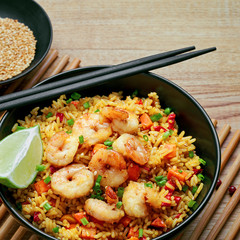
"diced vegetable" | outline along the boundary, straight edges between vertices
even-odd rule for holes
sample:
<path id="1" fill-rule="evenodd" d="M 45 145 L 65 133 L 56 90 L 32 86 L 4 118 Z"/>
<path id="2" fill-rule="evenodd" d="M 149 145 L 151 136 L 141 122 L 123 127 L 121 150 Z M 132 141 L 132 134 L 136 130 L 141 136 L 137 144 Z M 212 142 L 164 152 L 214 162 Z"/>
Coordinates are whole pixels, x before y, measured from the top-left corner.
<path id="1" fill-rule="evenodd" d="M 62 113 L 57 112 L 56 117 L 57 118 L 59 118 L 60 122 L 62 122 L 64 117 L 64 114 Z"/>
<path id="2" fill-rule="evenodd" d="M 73 104 L 76 108 L 79 103 L 79 101 L 72 101 L 71 104 Z"/>
<path id="3" fill-rule="evenodd" d="M 81 97 L 81 95 L 79 93 L 75 92 L 71 94 L 71 98 L 75 100 L 79 100 Z"/>
<path id="4" fill-rule="evenodd" d="M 192 190 L 192 194 L 195 194 L 198 188 L 197 186 L 193 186 Z"/>
<path id="5" fill-rule="evenodd" d="M 143 102 L 141 98 L 137 103 L 136 101 L 136 104 L 143 105 Z"/>
<path id="6" fill-rule="evenodd" d="M 183 171 L 181 174 L 178 170 L 180 169 L 170 169 L 168 172 L 167 178 L 169 179 L 174 178 L 178 179 L 180 181 L 185 181 L 185 177 L 187 176 L 187 173 Z"/>
<path id="7" fill-rule="evenodd" d="M 66 220 L 71 224 L 76 224 L 77 222 L 75 218 L 70 214 L 66 214 L 62 216 L 60 220 L 62 221 Z"/>
<path id="8" fill-rule="evenodd" d="M 143 229 L 141 227 L 139 230 L 139 238 L 143 237 Z"/>
<path id="9" fill-rule="evenodd" d="M 104 143 L 105 146 L 112 146 L 113 142 L 114 141 L 106 140 Z"/>
<path id="10" fill-rule="evenodd" d="M 70 224 L 68 228 L 66 229 L 74 229 L 75 228 L 77 224 Z"/>
<path id="11" fill-rule="evenodd" d="M 130 237 L 137 237 L 138 239 L 139 233 L 138 229 L 137 231 L 134 231 L 134 227 L 130 227 L 127 237 L 129 238 Z"/>
<path id="12" fill-rule="evenodd" d="M 119 187 L 117 191 L 117 196 L 119 197 L 123 197 L 124 189 L 124 187 Z"/>
<path id="13" fill-rule="evenodd" d="M 95 234 L 96 236 L 97 229 L 95 228 L 90 228 L 82 227 L 81 238 L 88 239 L 94 239 Z"/>
<path id="14" fill-rule="evenodd" d="M 163 127 L 158 125 L 159 126 L 153 126 L 153 129 L 156 131 L 160 131 L 161 129 L 165 132 L 168 130 Z"/>
<path id="15" fill-rule="evenodd" d="M 179 196 L 174 196 L 174 199 L 177 205 L 178 205 L 181 200 L 181 197 Z"/>
<path id="16" fill-rule="evenodd" d="M 189 151 L 189 157 L 192 158 L 194 157 L 194 152 L 193 151 Z"/>
<path id="17" fill-rule="evenodd" d="M 196 202 L 197 201 L 191 200 L 190 201 L 188 204 L 188 207 L 192 208 Z"/>
<path id="18" fill-rule="evenodd" d="M 40 221 L 39 216 L 40 212 L 34 212 L 33 219 L 34 222 L 36 222 Z"/>
<path id="19" fill-rule="evenodd" d="M 153 187 L 152 183 L 145 183 L 145 185 L 144 183 L 145 187 L 148 187 L 153 188 Z"/>
<path id="20" fill-rule="evenodd" d="M 123 227 L 127 227 L 130 223 L 132 221 L 130 217 L 126 216 L 125 215 L 122 219 L 121 217 L 120 223 L 121 223 L 125 226 Z"/>
<path id="21" fill-rule="evenodd" d="M 185 192 L 188 190 L 188 186 L 186 185 L 185 184 L 182 188 L 182 191 Z"/>
<path id="22" fill-rule="evenodd" d="M 74 124 L 74 120 L 73 119 L 69 119 L 67 122 L 68 125 L 71 126 Z"/>
<path id="23" fill-rule="evenodd" d="M 58 226 L 54 228 L 51 230 L 55 233 L 58 233 L 59 231 L 59 227 Z"/>
<path id="24" fill-rule="evenodd" d="M 166 148 L 171 151 L 172 152 L 170 152 L 166 155 L 163 157 L 166 159 L 170 159 L 174 157 L 176 157 L 176 145 L 174 144 L 166 144 L 165 143 L 164 148 Z"/>
<path id="25" fill-rule="evenodd" d="M 41 180 L 39 181 L 35 183 L 34 182 L 34 186 L 39 195 L 41 195 L 43 193 L 48 191 L 51 187 L 51 185 L 49 184 L 47 184 L 43 181 L 45 180 Z"/>
<path id="26" fill-rule="evenodd" d="M 70 98 L 65 102 L 68 104 L 72 102 L 72 98 Z"/>
<path id="27" fill-rule="evenodd" d="M 48 202 L 43 205 L 43 206 L 47 211 L 51 209 L 52 207 Z"/>
<path id="28" fill-rule="evenodd" d="M 169 107 L 165 109 L 164 112 L 167 116 L 168 115 L 171 113 L 171 107 L 170 109 Z"/>
<path id="29" fill-rule="evenodd" d="M 134 90 L 133 94 L 132 92 L 131 98 L 133 98 L 137 96 L 138 94 L 138 90 L 136 90 L 138 89 Z"/>
<path id="30" fill-rule="evenodd" d="M 159 218 L 157 218 L 151 223 L 151 227 L 152 226 L 159 228 L 164 228 L 168 226 L 164 223 L 164 221 Z"/>
<path id="31" fill-rule="evenodd" d="M 79 212 L 77 213 L 76 213 L 73 215 L 75 219 L 78 223 L 82 225 L 83 224 L 82 221 L 83 217 L 84 218 L 88 221 L 87 217 L 86 212 Z"/>
<path id="32" fill-rule="evenodd" d="M 168 117 L 167 121 L 169 126 L 168 125 L 168 129 L 170 129 L 174 130 L 175 119 L 176 115 L 173 113 L 172 113 L 168 115 Z"/>
<path id="33" fill-rule="evenodd" d="M 51 118 L 49 117 L 53 116 L 53 114 L 54 113 L 50 112 L 46 115 L 46 118 Z"/>
<path id="34" fill-rule="evenodd" d="M 203 181 L 205 177 L 201 174 L 198 174 L 197 177 L 202 181 Z"/>
<path id="35" fill-rule="evenodd" d="M 181 213 L 178 213 L 175 217 L 175 218 L 179 218 L 181 215 Z"/>
<path id="36" fill-rule="evenodd" d="M 84 108 L 86 109 L 90 108 L 90 103 L 89 102 L 85 102 L 83 105 Z"/>
<path id="37" fill-rule="evenodd" d="M 206 161 L 200 158 L 199 157 L 199 162 L 203 165 L 205 166 L 206 165 Z"/>
<path id="38" fill-rule="evenodd" d="M 149 139 L 147 135 L 143 135 L 143 139 L 147 142 Z"/>
<path id="39" fill-rule="evenodd" d="M 51 177 L 49 176 L 45 178 L 44 181 L 47 185 L 50 181 L 51 183 Z"/>
<path id="40" fill-rule="evenodd" d="M 85 218 L 87 217 L 83 217 L 81 220 L 82 224 L 85 226 L 89 223 L 87 219 Z"/>
<path id="41" fill-rule="evenodd" d="M 120 201 L 118 202 L 117 202 L 116 206 L 119 210 L 120 209 L 123 203 Z"/>
<path id="42" fill-rule="evenodd" d="M 152 121 L 152 122 L 156 122 L 160 120 L 162 117 L 163 116 L 159 113 L 153 115 L 151 115 L 150 118 Z"/>
<path id="43" fill-rule="evenodd" d="M 84 143 L 84 139 L 83 135 L 80 135 L 79 138 L 79 143 L 82 144 Z"/>
<path id="44" fill-rule="evenodd" d="M 95 113 L 100 112 L 100 110 L 98 109 L 93 112 Z"/>
<path id="45" fill-rule="evenodd" d="M 137 164 L 131 163 L 128 167 L 127 172 L 128 170 L 128 179 L 130 180 L 137 181 L 140 175 L 141 170 L 139 166 Z"/>
<path id="46" fill-rule="evenodd" d="M 162 139 L 165 140 L 173 134 L 173 130 L 171 129 L 168 131 L 164 132 L 163 136 L 162 134 Z"/>
<path id="47" fill-rule="evenodd" d="M 43 171 L 47 168 L 46 167 L 45 165 L 37 165 L 36 167 L 36 171 L 40 171 L 38 172 Z"/>
<path id="48" fill-rule="evenodd" d="M 153 123 L 148 114 L 146 113 L 145 112 L 142 116 L 141 114 L 140 121 L 142 125 L 143 129 L 149 129 L 153 124 Z"/>

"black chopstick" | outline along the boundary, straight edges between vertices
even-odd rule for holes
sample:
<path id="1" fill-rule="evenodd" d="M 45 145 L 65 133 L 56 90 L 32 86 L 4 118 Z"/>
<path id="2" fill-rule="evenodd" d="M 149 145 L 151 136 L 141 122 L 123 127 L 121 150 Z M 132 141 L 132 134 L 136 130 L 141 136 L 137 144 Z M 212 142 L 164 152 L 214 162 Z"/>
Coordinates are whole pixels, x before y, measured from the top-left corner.
<path id="1" fill-rule="evenodd" d="M 122 70 L 140 65 L 162 59 L 180 54 L 186 52 L 190 51 L 195 49 L 195 46 L 191 46 L 189 47 L 183 48 L 166 52 L 149 56 L 128 62 L 113 66 L 94 71 L 77 76 L 72 77 L 68 79 L 61 80 L 50 83 L 45 84 L 37 87 L 16 92 L 0 97 L 0 103 L 6 102 L 9 101 L 23 97 L 46 91 L 74 83 L 92 78 L 98 77 L 104 75 Z"/>
<path id="2" fill-rule="evenodd" d="M 63 86 L 43 92 L 38 93 L 17 99 L 2 103 L 0 103 L 0 110 L 6 110 L 31 104 L 46 100 L 52 97 L 56 97 L 62 94 L 67 94 L 77 90 L 82 90 L 90 87 L 94 85 L 99 85 L 108 81 L 125 77 L 128 77 L 139 73 L 143 73 L 151 70 L 163 67 L 170 65 L 190 59 L 216 50 L 216 46 L 215 47 L 209 48 L 192 52 L 179 55 L 143 64 L 130 68 L 104 75 L 86 80 Z M 67 77 L 64 81 L 68 81 Z M 79 75 L 75 78 L 80 77 Z"/>

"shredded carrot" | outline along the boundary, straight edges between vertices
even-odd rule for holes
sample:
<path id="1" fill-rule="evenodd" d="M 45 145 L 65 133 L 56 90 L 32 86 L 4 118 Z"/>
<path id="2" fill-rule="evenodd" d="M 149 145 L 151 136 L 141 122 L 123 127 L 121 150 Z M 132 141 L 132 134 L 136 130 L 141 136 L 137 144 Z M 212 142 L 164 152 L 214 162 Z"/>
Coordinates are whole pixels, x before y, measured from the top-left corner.
<path id="1" fill-rule="evenodd" d="M 151 226 L 157 227 L 161 228 L 159 227 L 164 228 L 168 226 L 163 222 L 164 221 L 159 218 L 156 218 L 151 224 Z"/>
<path id="2" fill-rule="evenodd" d="M 140 121 L 142 125 L 143 129 L 149 129 L 153 124 L 152 120 L 151 120 L 149 115 L 146 113 L 145 112 L 142 116 L 141 114 Z"/>
<path id="3" fill-rule="evenodd" d="M 185 177 L 187 176 L 187 173 L 178 169 L 170 169 L 168 172 L 167 177 L 169 181 L 171 178 L 175 178 L 179 180 L 180 181 L 185 181 Z"/>
<path id="4" fill-rule="evenodd" d="M 34 182 L 34 186 L 39 195 L 40 195 L 45 192 L 46 192 L 51 188 L 51 184 L 47 184 L 43 181 L 45 180 L 41 180 L 39 181 L 35 183 Z"/>
<path id="5" fill-rule="evenodd" d="M 94 239 L 95 234 L 96 236 L 97 229 L 95 228 L 90 228 L 82 227 L 81 237 L 87 239 Z"/>
<path id="6" fill-rule="evenodd" d="M 174 144 L 166 144 L 165 143 L 164 148 L 168 148 L 167 149 L 172 151 L 170 152 L 166 155 L 165 154 L 164 158 L 169 159 L 170 159 L 176 156 L 176 145 Z"/>

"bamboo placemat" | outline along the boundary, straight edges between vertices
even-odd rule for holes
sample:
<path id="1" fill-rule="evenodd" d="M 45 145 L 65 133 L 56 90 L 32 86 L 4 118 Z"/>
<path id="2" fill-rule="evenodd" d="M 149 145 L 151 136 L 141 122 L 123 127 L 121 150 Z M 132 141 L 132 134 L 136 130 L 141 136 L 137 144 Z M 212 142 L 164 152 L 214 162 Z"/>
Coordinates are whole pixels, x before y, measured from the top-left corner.
<path id="1" fill-rule="evenodd" d="M 57 50 L 51 49 L 49 53 L 45 59 L 35 71 L 28 77 L 12 84 L 6 89 L 0 87 L 0 92 L 6 94 L 23 89 L 31 88 L 32 87 L 39 82 L 49 77 L 64 71 L 73 69 L 79 67 L 81 60 L 75 57 L 69 64 L 70 57 L 66 54 L 59 59 Z M 213 195 L 207 207 L 205 207 L 203 216 L 201 220 L 202 224 L 194 229 L 190 240 L 198 240 L 207 223 L 211 218 L 218 205 L 220 204 L 224 194 L 227 194 L 227 189 L 239 171 L 240 165 L 240 154 L 234 161 L 230 170 L 230 173 L 224 178 L 223 183 L 217 191 Z M 15 220 L 7 211 L 6 207 L 1 202 L 0 211 L 0 239 L 5 240 L 30 240 L 43 239 L 28 231 L 28 230 L 18 224 Z M 224 209 L 222 214 L 217 221 L 207 238 L 207 240 L 212 240 L 216 238 L 221 229 L 239 201 L 240 197 L 240 187 L 238 186 L 237 190 L 232 197 Z M 240 130 L 237 130 L 231 138 L 229 143 L 222 154 L 222 159 L 221 172 L 237 147 L 240 140 Z M 227 240 L 233 240 L 240 229 L 240 214 L 234 221 L 231 228 L 225 238 Z M 217 130 L 221 147 L 227 138 L 230 132 L 231 128 L 230 124 L 226 124 L 219 130 Z M 175 240 L 185 240 L 184 234 L 180 234 Z M 214 126 L 217 127 L 217 120 L 212 119 Z"/>

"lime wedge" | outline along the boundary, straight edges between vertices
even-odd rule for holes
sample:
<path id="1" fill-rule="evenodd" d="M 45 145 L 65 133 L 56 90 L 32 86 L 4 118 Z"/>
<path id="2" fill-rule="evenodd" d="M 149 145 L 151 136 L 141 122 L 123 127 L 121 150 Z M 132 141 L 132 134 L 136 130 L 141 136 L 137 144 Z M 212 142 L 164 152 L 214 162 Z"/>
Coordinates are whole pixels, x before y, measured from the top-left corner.
<path id="1" fill-rule="evenodd" d="M 40 127 L 38 125 L 31 128 L 27 128 L 13 133 L 9 135 L 2 140 L 0 142 L 0 183 L 8 187 L 15 188 L 25 188 L 30 185 L 37 174 L 36 165 L 41 164 L 42 160 L 43 152 L 43 147 L 41 139 L 40 131 Z"/>

